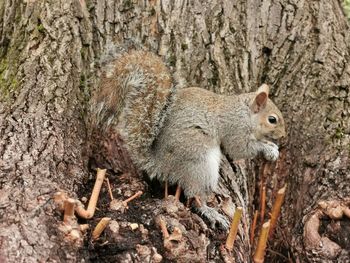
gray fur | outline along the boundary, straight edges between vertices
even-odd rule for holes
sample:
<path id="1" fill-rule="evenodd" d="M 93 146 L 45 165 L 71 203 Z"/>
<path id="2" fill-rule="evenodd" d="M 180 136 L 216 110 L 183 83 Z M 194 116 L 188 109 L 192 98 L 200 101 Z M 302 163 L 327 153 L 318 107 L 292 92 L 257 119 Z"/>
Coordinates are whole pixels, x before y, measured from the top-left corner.
<path id="1" fill-rule="evenodd" d="M 177 89 L 175 85 L 164 87 L 159 84 L 164 79 L 169 80 L 169 73 L 160 71 L 157 64 L 150 68 L 148 64 L 143 64 L 146 69 L 140 66 L 131 53 L 119 57 L 124 63 L 115 62 L 112 67 L 106 66 L 108 71 L 107 78 L 116 78 L 116 87 L 107 87 L 111 94 L 95 102 L 94 107 L 96 116 L 100 121 L 120 134 L 125 143 L 132 160 L 140 170 L 145 170 L 151 178 L 179 185 L 183 190 L 187 198 L 200 197 L 203 204 L 198 210 L 213 223 L 217 222 L 225 228 L 229 226 L 227 220 L 214 209 L 206 206 L 207 196 L 216 189 L 219 176 L 219 166 L 222 153 L 221 149 L 234 160 L 255 158 L 260 152 L 267 160 L 276 160 L 279 154 L 278 147 L 270 139 L 277 139 L 285 135 L 283 117 L 272 101 L 266 99 L 268 95 L 268 87 L 263 85 L 259 89 L 259 100 L 256 92 L 234 96 L 222 96 L 200 88 L 193 88 Z M 270 113 L 276 115 L 281 120 L 276 127 L 267 123 L 267 117 Z M 161 63 L 157 58 L 153 57 L 148 53 L 135 53 L 150 59 L 154 63 Z M 111 105 L 107 100 L 119 98 L 120 105 Z M 130 62 L 123 60 L 131 56 Z M 113 75 L 113 71 L 120 72 Z"/>

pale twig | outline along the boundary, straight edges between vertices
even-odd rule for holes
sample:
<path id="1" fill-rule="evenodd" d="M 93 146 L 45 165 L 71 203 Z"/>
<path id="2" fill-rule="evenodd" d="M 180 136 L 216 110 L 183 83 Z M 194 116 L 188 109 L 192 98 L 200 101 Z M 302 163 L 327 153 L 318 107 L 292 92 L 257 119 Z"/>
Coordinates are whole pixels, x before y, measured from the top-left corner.
<path id="1" fill-rule="evenodd" d="M 103 217 L 105 218 L 102 218 L 95 228 L 92 233 L 92 239 L 95 240 L 99 238 L 101 234 L 107 226 L 109 223 L 111 219 L 112 218 L 107 217 Z"/>
<path id="2" fill-rule="evenodd" d="M 260 204 L 260 220 L 262 224 L 264 221 L 265 214 L 266 202 L 266 188 L 264 185 L 262 188 Z"/>
<path id="3" fill-rule="evenodd" d="M 118 210 L 124 213 L 125 209 L 128 209 L 128 202 L 129 202 L 140 196 L 143 192 L 142 191 L 138 191 L 138 192 L 134 194 L 134 195 L 123 201 L 115 199 L 110 202 L 110 209 L 114 210 Z"/>
<path id="4" fill-rule="evenodd" d="M 106 180 L 108 191 L 112 202 L 114 199 L 114 198 L 111 187 L 109 180 L 109 178 L 107 177 L 104 179 Z"/>
<path id="5" fill-rule="evenodd" d="M 279 216 L 282 204 L 284 200 L 287 184 L 284 184 L 286 185 L 282 188 L 278 190 L 275 202 L 274 203 L 271 214 L 271 219 L 270 217 L 271 224 L 269 232 L 269 238 L 271 238 L 273 234 L 274 230 L 276 226 L 277 220 Z"/>
<path id="6" fill-rule="evenodd" d="M 235 241 L 238 229 L 239 222 L 242 214 L 243 208 L 241 207 L 237 207 L 235 211 L 231 225 L 231 227 L 226 241 L 226 245 L 225 245 L 227 250 L 232 251 L 234 242 Z"/>
<path id="7" fill-rule="evenodd" d="M 101 169 L 97 168 L 97 174 L 95 183 L 89 202 L 88 207 L 86 210 L 81 206 L 77 206 L 76 209 L 77 214 L 81 217 L 87 219 L 89 219 L 93 217 L 101 188 L 102 185 L 105 177 L 106 171 L 106 169 Z"/>
<path id="8" fill-rule="evenodd" d="M 253 258 L 255 263 L 263 263 L 264 261 L 265 251 L 267 244 L 268 233 L 269 231 L 270 225 L 270 221 L 268 221 L 262 225 L 262 227 L 259 238 L 256 250 Z"/>
<path id="9" fill-rule="evenodd" d="M 134 195 L 123 201 L 122 201 L 124 206 L 127 207 L 127 204 L 131 201 L 137 198 L 143 194 L 143 193 L 142 191 L 138 191 L 138 192 L 134 194 Z"/>

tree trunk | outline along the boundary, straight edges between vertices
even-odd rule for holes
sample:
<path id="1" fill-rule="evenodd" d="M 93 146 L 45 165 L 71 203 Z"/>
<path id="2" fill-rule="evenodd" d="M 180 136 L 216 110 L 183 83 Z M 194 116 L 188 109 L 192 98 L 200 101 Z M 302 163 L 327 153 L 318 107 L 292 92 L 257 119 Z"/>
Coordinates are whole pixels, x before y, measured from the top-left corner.
<path id="1" fill-rule="evenodd" d="M 332 0 L 312 1 L 186 1 L 182 0 L 168 1 L 105 0 L 97 1 L 71 0 L 65 1 L 5 0 L 0 3 L 0 180 L 0 261 L 16 262 L 77 261 L 81 258 L 85 259 L 142 261 L 140 249 L 141 238 L 131 233 L 132 239 L 129 244 L 114 250 L 114 254 L 101 245 L 98 249 L 89 242 L 74 246 L 65 240 L 57 226 L 61 220 L 53 205 L 52 196 L 59 188 L 79 196 L 91 190 L 89 176 L 88 125 L 83 121 L 87 118 L 90 95 L 95 89 L 99 74 L 98 61 L 107 44 L 133 41 L 163 57 L 178 81 L 190 86 L 199 86 L 220 93 L 241 93 L 254 90 L 262 83 L 270 84 L 274 100 L 283 113 L 288 127 L 288 140 L 281 148 L 280 158 L 276 164 L 223 161 L 220 195 L 231 195 L 230 214 L 235 206 L 243 206 L 243 217 L 233 255 L 236 262 L 250 262 L 254 244 L 249 244 L 249 230 L 254 210 L 259 207 L 259 182 L 267 187 L 268 212 L 278 189 L 287 183 L 287 193 L 279 224 L 269 245 L 268 262 L 281 262 L 290 260 L 298 262 L 345 262 L 350 260 L 350 243 L 346 234 L 349 228 L 350 182 L 350 105 L 350 40 L 349 27 L 339 1 Z M 193 240 L 202 240 L 200 249 L 192 244 L 198 258 L 213 261 L 225 260 L 219 248 L 224 239 L 214 232 L 203 237 L 204 232 L 192 227 Z M 181 260 L 163 249 L 160 232 L 154 223 L 144 224 L 154 231 L 145 244 L 158 250 L 165 260 Z M 157 211 L 159 203 L 149 194 L 140 201 L 142 205 L 133 207 L 121 218 L 125 221 L 139 220 L 131 215 L 139 207 Z M 160 197 L 160 193 L 149 182 L 148 190 Z M 154 222 L 155 215 L 146 211 L 145 216 Z M 124 189 L 117 178 L 114 187 Z M 98 216 L 102 217 L 105 210 L 101 209 Z"/>

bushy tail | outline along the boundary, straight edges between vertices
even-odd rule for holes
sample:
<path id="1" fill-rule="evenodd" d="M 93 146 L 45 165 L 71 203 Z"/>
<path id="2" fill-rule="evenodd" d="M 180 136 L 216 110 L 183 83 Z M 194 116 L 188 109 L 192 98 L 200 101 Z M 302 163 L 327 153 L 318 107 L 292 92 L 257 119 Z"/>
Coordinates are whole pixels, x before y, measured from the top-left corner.
<path id="1" fill-rule="evenodd" d="M 125 143 L 128 151 L 133 161 L 138 168 L 147 170 L 151 162 L 151 147 L 162 126 L 169 107 L 172 102 L 175 92 L 173 81 L 168 69 L 160 58 L 151 52 L 132 50 L 132 51 L 115 54 L 114 59 L 110 59 L 104 67 L 100 82 L 99 89 L 94 97 L 92 105 L 92 109 L 94 124 L 118 132 Z"/>

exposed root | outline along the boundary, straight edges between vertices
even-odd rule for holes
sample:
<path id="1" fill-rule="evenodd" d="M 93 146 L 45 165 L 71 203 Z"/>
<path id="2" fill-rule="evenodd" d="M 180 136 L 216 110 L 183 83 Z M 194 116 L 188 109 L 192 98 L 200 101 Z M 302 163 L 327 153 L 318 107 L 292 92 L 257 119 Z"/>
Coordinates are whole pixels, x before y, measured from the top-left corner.
<path id="1" fill-rule="evenodd" d="M 343 249 L 339 245 L 328 238 L 319 234 L 319 230 L 321 223 L 321 218 L 328 217 L 334 220 L 339 220 L 345 216 L 350 218 L 349 207 L 350 201 L 329 200 L 331 201 L 320 201 L 318 204 L 319 207 L 306 219 L 304 226 L 304 231 L 303 235 L 305 247 L 306 249 L 318 254 L 325 258 L 334 259 L 338 257 Z"/>
<path id="2" fill-rule="evenodd" d="M 170 234 L 169 234 L 165 220 L 163 217 L 164 216 L 158 216 L 156 219 L 156 221 L 160 228 L 163 235 L 163 241 L 164 247 L 168 250 L 170 250 L 174 248 L 175 246 L 178 247 L 180 243 L 185 243 L 183 242 L 179 242 L 182 240 L 183 236 L 181 230 L 177 227 L 176 226 L 173 228 L 173 232 Z M 185 245 L 183 244 L 182 244 L 181 247 Z"/>
<path id="3" fill-rule="evenodd" d="M 59 210 L 64 211 L 63 223 L 59 225 L 60 231 L 65 235 L 65 239 L 73 243 L 80 245 L 83 243 L 83 233 L 90 227 L 87 224 L 83 225 L 79 225 L 75 216 L 74 213 L 75 212 L 80 216 L 87 219 L 91 218 L 94 214 L 98 198 L 101 188 L 106 172 L 106 170 L 97 169 L 97 177 L 89 203 L 87 211 L 85 210 L 81 202 L 73 198 L 69 198 L 67 194 L 63 192 L 56 192 L 54 195 L 54 201 Z"/>

